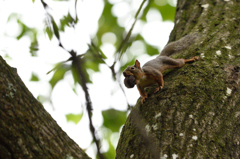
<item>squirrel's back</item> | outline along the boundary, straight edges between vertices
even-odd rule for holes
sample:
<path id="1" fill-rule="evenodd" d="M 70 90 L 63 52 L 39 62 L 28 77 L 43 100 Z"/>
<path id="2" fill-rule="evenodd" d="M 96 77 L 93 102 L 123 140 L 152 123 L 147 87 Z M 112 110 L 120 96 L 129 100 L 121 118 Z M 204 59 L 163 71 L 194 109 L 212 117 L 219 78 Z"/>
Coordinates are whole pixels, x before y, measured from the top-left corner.
<path id="1" fill-rule="evenodd" d="M 170 56 L 181 51 L 186 49 L 191 45 L 196 42 L 199 38 L 199 34 L 197 33 L 193 33 L 188 35 L 187 35 L 180 39 L 176 41 L 172 42 L 165 46 L 163 50 L 161 51 L 160 56 Z"/>

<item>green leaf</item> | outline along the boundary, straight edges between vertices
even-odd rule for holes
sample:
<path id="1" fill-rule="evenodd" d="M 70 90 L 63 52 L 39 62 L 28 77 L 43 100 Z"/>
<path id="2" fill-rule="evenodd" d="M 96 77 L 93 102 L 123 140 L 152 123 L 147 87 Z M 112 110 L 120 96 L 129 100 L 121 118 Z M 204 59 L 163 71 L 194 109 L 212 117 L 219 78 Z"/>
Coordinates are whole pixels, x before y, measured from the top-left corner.
<path id="1" fill-rule="evenodd" d="M 98 51 L 95 49 L 90 45 L 89 44 L 89 49 L 84 55 L 82 61 L 84 61 L 84 68 L 93 70 L 93 71 L 97 72 L 101 71 L 99 69 L 99 65 L 105 63 L 104 59 L 107 57 L 102 53 L 100 52 L 102 51 Z"/>
<path id="2" fill-rule="evenodd" d="M 103 127 L 104 126 L 114 132 L 119 132 L 120 127 L 125 123 L 127 115 L 126 116 L 126 111 L 121 111 L 113 109 L 107 109 L 109 110 L 102 111 L 103 119 L 104 119 L 103 123 Z"/>
<path id="3" fill-rule="evenodd" d="M 53 69 L 47 72 L 47 74 L 52 73 L 50 72 L 57 70 L 60 66 L 61 68 L 63 64 L 69 61 L 69 60 L 65 61 L 64 61 L 57 63 Z M 68 64 L 68 66 L 69 66 L 69 65 Z"/>
<path id="4" fill-rule="evenodd" d="M 78 21 L 78 20 L 77 16 L 75 20 L 70 14 L 69 12 L 68 15 L 63 17 L 64 18 L 60 19 L 60 30 L 63 31 L 65 30 L 65 26 L 71 27 L 69 26 L 74 26 L 74 23 L 75 25 Z"/>
<path id="5" fill-rule="evenodd" d="M 89 48 L 89 52 L 90 51 L 95 54 L 97 55 L 102 59 L 107 59 L 106 55 L 103 53 L 101 49 L 92 42 L 91 41 L 91 45 L 89 44 L 88 43 Z"/>
<path id="6" fill-rule="evenodd" d="M 72 89 L 75 94 L 78 95 L 77 90 L 76 92 L 76 87 L 75 85 Z"/>
<path id="7" fill-rule="evenodd" d="M 20 34 L 16 37 L 17 39 L 18 40 L 22 38 L 23 36 L 27 36 L 31 39 L 31 43 L 29 48 L 30 50 L 30 52 L 32 56 L 36 56 L 37 54 L 38 48 L 37 33 L 38 33 L 36 29 L 37 28 L 31 28 L 27 26 L 19 19 L 17 19 L 17 22 L 22 30 L 21 30 Z M 12 14 L 9 16 L 9 20 L 13 18 L 17 18 L 16 15 Z"/>
<path id="8" fill-rule="evenodd" d="M 90 68 L 92 70 L 96 72 L 97 72 L 101 71 L 99 69 L 99 63 L 93 61 L 90 61 L 86 62 L 85 66 L 86 68 Z"/>
<path id="9" fill-rule="evenodd" d="M 21 26 L 22 30 L 20 34 L 16 37 L 17 39 L 18 40 L 22 38 L 26 33 L 26 32 L 30 31 L 30 28 L 28 27 L 18 19 L 17 21 L 20 26 Z"/>
<path id="10" fill-rule="evenodd" d="M 53 69 L 57 69 L 56 70 L 51 79 L 49 82 L 51 85 L 53 89 L 54 87 L 57 83 L 58 82 L 63 79 L 64 76 L 66 72 L 70 70 L 71 68 L 71 66 L 67 64 L 58 63 L 56 67 Z"/>
<path id="11" fill-rule="evenodd" d="M 54 35 L 58 38 L 56 39 L 60 40 L 59 30 L 57 25 L 55 21 L 51 15 L 50 18 L 51 16 L 51 21 L 53 29 Z"/>
<path id="12" fill-rule="evenodd" d="M 49 38 L 49 40 L 51 40 L 53 36 L 53 33 L 52 29 L 48 26 L 46 26 L 45 31 L 47 34 Z"/>
<path id="13" fill-rule="evenodd" d="M 38 47 L 38 41 L 32 41 L 30 47 L 29 47 L 31 55 L 32 56 L 37 56 L 37 51 L 39 50 Z"/>
<path id="14" fill-rule="evenodd" d="M 38 76 L 34 73 L 33 72 L 30 80 L 31 81 L 36 81 L 34 82 L 38 81 L 39 81 L 39 80 Z"/>
<path id="15" fill-rule="evenodd" d="M 78 114 L 74 114 L 70 113 L 71 114 L 67 114 L 66 117 L 67 121 L 70 122 L 74 122 L 76 124 L 80 121 L 83 115 L 83 113 Z"/>
<path id="16" fill-rule="evenodd" d="M 33 4 L 35 1 L 36 0 L 32 0 Z"/>

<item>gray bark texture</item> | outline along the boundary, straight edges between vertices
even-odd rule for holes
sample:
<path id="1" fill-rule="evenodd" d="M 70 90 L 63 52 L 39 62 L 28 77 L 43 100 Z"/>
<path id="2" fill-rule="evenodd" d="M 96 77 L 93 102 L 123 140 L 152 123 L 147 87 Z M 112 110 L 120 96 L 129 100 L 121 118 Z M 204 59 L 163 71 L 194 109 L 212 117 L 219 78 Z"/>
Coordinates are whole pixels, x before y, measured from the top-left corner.
<path id="1" fill-rule="evenodd" d="M 144 159 L 184 158 L 188 159 L 195 158 L 199 159 L 208 158 L 221 158 L 228 159 L 232 158 L 236 159 L 240 158 L 240 0 L 178 0 L 175 21 L 175 26 L 170 36 L 169 42 L 177 40 L 186 35 L 196 32 L 201 35 L 199 42 L 191 46 L 185 51 L 173 56 L 173 58 L 189 58 L 195 56 L 201 56 L 201 60 L 170 71 L 164 75 L 165 87 L 156 94 L 152 93 L 157 86 L 150 87 L 146 90 L 150 96 L 143 105 L 139 100 L 130 113 L 122 130 L 119 142 L 116 151 L 116 159 L 123 159 L 127 158 Z"/>
<path id="2" fill-rule="evenodd" d="M 57 124 L 55 120 L 47 113 L 41 104 L 36 100 L 23 83 L 17 73 L 16 69 L 9 67 L 0 55 L 0 159 L 27 159 L 32 158 L 37 159 L 41 158 L 52 159 L 50 158 L 59 159 L 71 159 L 76 158 L 83 159 L 87 159 L 89 158 L 81 148 L 71 139 L 67 135 Z"/>

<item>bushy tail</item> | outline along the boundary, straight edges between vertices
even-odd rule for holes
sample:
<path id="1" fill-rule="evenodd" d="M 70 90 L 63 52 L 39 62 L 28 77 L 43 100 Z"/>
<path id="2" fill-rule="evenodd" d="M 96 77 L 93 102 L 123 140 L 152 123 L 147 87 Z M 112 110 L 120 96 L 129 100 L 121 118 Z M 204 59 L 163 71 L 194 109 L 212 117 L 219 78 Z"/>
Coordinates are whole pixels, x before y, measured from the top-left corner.
<path id="1" fill-rule="evenodd" d="M 179 52 L 183 50 L 185 50 L 191 45 L 196 42 L 199 38 L 199 34 L 198 33 L 195 33 L 187 35 L 180 39 L 174 42 L 172 42 L 165 46 L 163 50 L 161 51 L 160 56 L 170 56 Z"/>

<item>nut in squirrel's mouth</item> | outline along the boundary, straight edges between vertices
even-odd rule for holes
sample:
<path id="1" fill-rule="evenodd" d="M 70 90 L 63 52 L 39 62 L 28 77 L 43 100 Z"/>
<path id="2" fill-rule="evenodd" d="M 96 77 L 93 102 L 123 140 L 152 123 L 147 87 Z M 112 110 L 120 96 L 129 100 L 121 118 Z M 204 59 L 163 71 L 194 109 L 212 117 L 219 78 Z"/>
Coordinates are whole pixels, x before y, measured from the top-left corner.
<path id="1" fill-rule="evenodd" d="M 133 88 L 136 84 L 136 80 L 134 76 L 133 75 L 129 75 L 125 77 L 124 82 L 125 86 L 128 88 Z"/>

